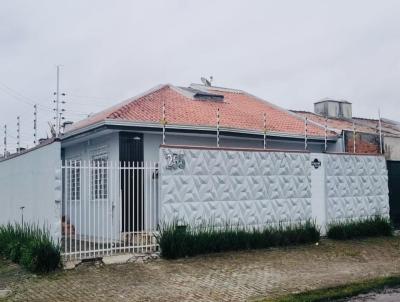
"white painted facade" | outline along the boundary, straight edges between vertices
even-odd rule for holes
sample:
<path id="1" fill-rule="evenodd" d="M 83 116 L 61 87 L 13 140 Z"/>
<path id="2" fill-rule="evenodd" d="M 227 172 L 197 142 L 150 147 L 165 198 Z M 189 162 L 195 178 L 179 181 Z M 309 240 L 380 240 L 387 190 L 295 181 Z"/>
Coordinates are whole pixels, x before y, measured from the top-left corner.
<path id="1" fill-rule="evenodd" d="M 35 224 L 48 227 L 51 235 L 57 242 L 61 237 L 61 186 L 60 173 L 61 163 L 60 159 L 61 155 L 61 146 L 60 142 L 54 142 L 6 160 L 0 161 L 0 224 L 15 223 L 13 222 L 21 223 L 23 218 L 24 222 Z"/>
<path id="2" fill-rule="evenodd" d="M 167 133 L 166 138 L 166 145 L 173 145 L 200 146 L 211 147 L 216 147 L 216 135 L 177 134 Z M 255 148 L 259 149 L 263 147 L 263 138 L 245 138 L 220 136 L 220 147 L 241 148 Z M 144 161 L 157 161 L 159 156 L 158 150 L 162 142 L 162 135 L 159 133 L 144 133 Z M 278 139 L 267 139 L 267 149 L 284 150 L 304 150 L 304 141 L 300 140 L 292 140 L 282 138 Z M 342 140 L 337 141 L 328 143 L 328 152 L 342 152 Z M 312 152 L 322 152 L 323 144 L 324 143 L 308 141 L 308 150 Z"/>
<path id="3" fill-rule="evenodd" d="M 63 160 L 91 161 L 100 156 L 102 156 L 109 161 L 119 161 L 119 139 L 118 132 L 114 132 L 112 133 L 108 133 L 104 135 L 97 136 L 94 138 L 88 138 L 84 140 L 79 140 L 75 143 L 71 143 L 66 147 L 63 146 Z"/>
<path id="4" fill-rule="evenodd" d="M 84 139 L 71 140 L 66 144 L 62 145 L 64 151 L 63 156 L 63 160 L 90 160 L 97 154 L 106 154 L 110 161 L 119 161 L 119 144 L 118 131 L 113 132 L 107 131 L 106 134 L 97 133 L 93 136 L 89 135 Z M 175 133 L 167 131 L 165 143 L 169 145 L 182 145 L 195 146 L 216 147 L 216 134 L 211 134 Z M 136 131 L 131 132 L 143 133 L 144 161 L 158 162 L 159 154 L 159 148 L 162 143 L 162 132 Z M 263 148 L 263 140 L 261 136 L 257 138 L 246 137 L 220 136 L 220 147 L 245 148 Z M 279 150 L 304 150 L 304 140 L 295 140 L 281 137 L 283 138 L 267 138 L 267 148 Z M 333 141 L 328 142 L 328 152 L 342 152 L 342 140 L 338 139 L 337 141 Z M 322 152 L 324 145 L 321 141 L 317 142 L 308 140 L 308 150 L 312 152 Z"/>
<path id="5" fill-rule="evenodd" d="M 91 193 L 94 180 L 93 175 L 93 161 L 98 160 L 105 162 L 119 163 L 119 139 L 118 132 L 115 132 L 78 142 L 67 147 L 63 148 L 63 159 L 67 164 L 63 177 L 66 178 L 66 183 L 73 180 L 69 180 L 69 174 L 73 175 L 74 168 L 70 169 L 74 161 L 79 161 L 83 168 L 79 170 L 80 177 L 80 185 L 83 189 L 77 194 L 77 198 L 65 204 L 62 210 L 63 216 L 67 217 L 69 223 L 73 224 L 76 229 L 82 236 L 89 237 L 100 238 L 106 233 L 111 233 L 111 238 L 117 238 L 119 235 L 120 218 L 114 213 L 119 213 L 120 207 L 119 197 L 120 193 L 117 188 L 107 193 L 107 200 L 94 199 Z M 98 168 L 99 173 L 106 173 L 110 188 L 111 182 L 118 183 L 120 176 L 117 169 L 102 169 Z M 68 200 L 68 194 L 73 195 L 75 192 L 64 192 L 64 200 Z M 68 168 L 73 171 L 70 174 Z M 97 223 L 103 221 L 108 223 Z M 63 190 L 68 191 L 68 187 Z"/>

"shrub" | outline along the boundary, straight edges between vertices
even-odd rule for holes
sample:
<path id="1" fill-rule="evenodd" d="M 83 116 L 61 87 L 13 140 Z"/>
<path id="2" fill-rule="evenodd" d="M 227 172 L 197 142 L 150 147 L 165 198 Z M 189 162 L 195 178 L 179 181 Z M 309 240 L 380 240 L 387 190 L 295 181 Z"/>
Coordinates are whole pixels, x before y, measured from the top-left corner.
<path id="1" fill-rule="evenodd" d="M 54 270 L 59 267 L 61 259 L 59 249 L 50 242 L 48 241 L 31 241 L 28 246 L 24 248 L 22 255 L 21 262 L 22 265 L 31 271 L 36 272 L 43 273 L 47 273 Z"/>
<path id="2" fill-rule="evenodd" d="M 52 271 L 56 269 L 60 266 L 61 258 L 59 245 L 54 244 L 47 230 L 32 225 L 24 224 L 23 225 L 17 224 L 13 225 L 9 224 L 4 226 L 0 226 L 0 254 L 16 263 L 19 263 L 32 272 L 43 273 Z"/>
<path id="3" fill-rule="evenodd" d="M 310 221 L 285 226 L 280 223 L 278 227 L 267 226 L 262 229 L 253 228 L 251 230 L 227 224 L 223 227 L 216 227 L 211 224 L 198 226 L 179 226 L 176 221 L 171 223 L 162 225 L 157 239 L 161 249 L 161 256 L 168 259 L 174 259 L 201 254 L 252 249 L 257 249 L 281 246 L 295 245 L 315 242 L 319 241 L 320 233 L 314 222 Z"/>
<path id="4" fill-rule="evenodd" d="M 333 239 L 340 240 L 344 240 L 356 238 L 366 237 L 389 236 L 393 236 L 393 228 L 391 224 L 390 219 L 379 216 L 375 216 L 367 218 L 358 220 L 348 220 L 340 222 L 335 222 L 328 225 L 327 230 L 327 237 Z"/>

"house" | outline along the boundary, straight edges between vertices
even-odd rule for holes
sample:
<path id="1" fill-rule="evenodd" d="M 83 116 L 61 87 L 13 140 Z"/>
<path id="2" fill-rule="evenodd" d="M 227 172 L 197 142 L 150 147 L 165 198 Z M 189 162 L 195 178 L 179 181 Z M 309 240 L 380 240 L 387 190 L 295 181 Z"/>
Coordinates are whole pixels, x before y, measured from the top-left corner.
<path id="1" fill-rule="evenodd" d="M 62 242 L 63 255 L 70 260 L 102 257 L 114 253 L 152 252 L 158 249 L 156 237 L 160 224 L 177 220 L 198 222 L 209 220 L 221 225 L 227 222 L 248 227 L 261 227 L 269 223 L 306 221 L 314 218 L 322 228 L 332 221 L 343 219 L 357 219 L 374 215 L 389 215 L 386 160 L 381 156 L 368 156 L 343 153 L 351 147 L 351 104 L 322 103 L 316 107 L 340 112 L 344 117 L 331 118 L 327 129 L 324 114 L 290 112 L 241 90 L 192 84 L 188 87 L 179 87 L 168 84 L 159 86 L 74 124 L 66 125 L 63 135 L 32 148 L 0 160 L 0 185 L 5 211 L 1 212 L 0 223 L 22 220 L 49 226 L 53 238 Z M 365 151 L 377 154 L 376 131 L 360 123 L 357 131 L 363 130 L 372 138 L 365 143 Z"/>
<path id="2" fill-rule="evenodd" d="M 390 215 L 392 220 L 397 227 L 400 226 L 400 189 L 398 185 L 400 178 L 400 123 L 386 119 L 372 119 L 353 117 L 352 112 L 351 103 L 344 101 L 339 101 L 330 99 L 326 99 L 314 104 L 314 112 L 298 111 L 292 111 L 299 115 L 321 125 L 326 125 L 328 129 L 335 132 L 342 140 L 343 151 L 349 153 L 357 153 L 378 154 L 383 153 L 387 161 L 389 195 Z"/>
<path id="3" fill-rule="evenodd" d="M 159 146 L 163 144 L 219 147 L 264 148 L 264 132 L 266 137 L 266 148 L 285 150 L 304 150 L 306 144 L 308 151 L 321 152 L 325 150 L 325 135 L 328 151 L 339 152 L 343 150 L 342 141 L 337 133 L 330 131 L 326 133 L 323 125 L 311 121 L 306 124 L 304 117 L 277 106 L 241 90 L 193 84 L 188 87 L 181 87 L 168 84 L 155 87 L 140 95 L 125 101 L 66 128 L 62 138 L 62 159 L 67 160 L 108 160 L 137 162 L 158 160 Z M 163 141 L 163 126 L 165 120 L 165 136 Z M 307 135 L 307 144 L 304 142 Z"/>
<path id="4" fill-rule="evenodd" d="M 381 153 L 381 146 L 387 160 L 392 161 L 400 161 L 400 123 L 387 119 L 372 119 L 353 117 L 352 112 L 352 104 L 346 101 L 339 101 L 330 99 L 326 99 L 321 101 L 314 103 L 314 112 L 300 111 L 292 111 L 295 113 L 320 125 L 326 125 L 328 129 L 336 133 L 343 140 L 342 145 L 344 147 L 343 152 L 354 153 L 364 153 L 377 154 Z"/>

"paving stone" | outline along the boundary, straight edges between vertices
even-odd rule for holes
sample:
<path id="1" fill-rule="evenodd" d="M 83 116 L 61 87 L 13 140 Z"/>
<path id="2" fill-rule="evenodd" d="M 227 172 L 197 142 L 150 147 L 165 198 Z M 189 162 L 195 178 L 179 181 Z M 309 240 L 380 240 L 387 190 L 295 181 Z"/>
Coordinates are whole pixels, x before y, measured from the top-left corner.
<path id="1" fill-rule="evenodd" d="M 68 261 L 63 264 L 63 268 L 66 270 L 71 270 L 76 268 L 81 262 L 82 261 L 75 260 L 71 260 L 73 261 Z"/>
<path id="2" fill-rule="evenodd" d="M 2 289 L 4 290 L 0 290 L 0 299 L 8 297 L 10 294 L 11 296 L 12 291 L 7 289 Z"/>
<path id="3" fill-rule="evenodd" d="M 143 263 L 132 263 L 100 266 L 90 265 L 81 265 L 75 270 L 59 272 L 49 276 L 39 276 L 34 279 L 28 277 L 9 284 L 2 276 L 5 287 L 13 290 L 13 295 L 9 297 L 9 301 L 155 301 L 194 301 L 198 302 L 223 301 L 253 301 L 262 297 L 268 297 L 346 283 L 366 279 L 400 273 L 400 237 L 385 239 L 384 238 L 344 242 L 324 240 L 317 246 L 315 244 L 300 247 L 226 253 L 169 261 L 160 259 Z"/>
<path id="4" fill-rule="evenodd" d="M 116 255 L 104 257 L 103 258 L 102 260 L 104 264 L 108 265 L 115 264 L 121 264 L 126 263 L 135 255 L 131 254 L 125 254 L 121 255 Z"/>

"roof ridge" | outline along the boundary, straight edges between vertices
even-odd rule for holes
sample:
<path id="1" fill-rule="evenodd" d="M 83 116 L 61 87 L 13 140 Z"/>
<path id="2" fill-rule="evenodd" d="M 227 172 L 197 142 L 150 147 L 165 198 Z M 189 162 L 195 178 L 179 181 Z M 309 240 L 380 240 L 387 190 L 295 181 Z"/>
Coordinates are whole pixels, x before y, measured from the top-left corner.
<path id="1" fill-rule="evenodd" d="M 244 91 L 239 89 L 230 88 L 217 86 L 206 86 L 201 84 L 191 83 L 189 86 L 189 87 L 201 90 L 205 90 L 205 91 L 209 90 L 213 90 L 225 92 L 236 93 L 244 93 Z"/>

